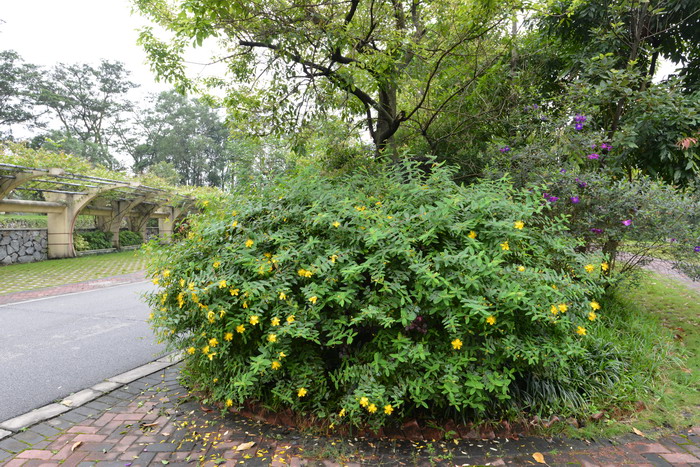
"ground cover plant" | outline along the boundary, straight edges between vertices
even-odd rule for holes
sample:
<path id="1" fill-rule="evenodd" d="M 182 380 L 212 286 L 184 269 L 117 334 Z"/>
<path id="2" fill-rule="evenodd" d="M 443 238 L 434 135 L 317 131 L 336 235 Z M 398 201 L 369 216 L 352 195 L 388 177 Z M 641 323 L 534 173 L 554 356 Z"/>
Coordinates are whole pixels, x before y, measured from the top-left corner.
<path id="1" fill-rule="evenodd" d="M 311 169 L 214 207 L 190 221 L 190 231 L 182 242 L 155 252 L 150 271 L 162 290 L 149 298 L 155 307 L 152 322 L 162 338 L 187 353 L 188 380 L 227 407 L 253 400 L 273 409 L 288 408 L 338 423 L 385 425 L 410 417 L 452 419 L 461 421 L 528 414 L 585 416 L 612 404 L 633 404 L 646 386 L 630 388 L 639 382 L 629 350 L 608 340 L 603 290 L 608 281 L 609 264 L 601 255 L 576 253 L 577 241 L 566 233 L 565 219 L 552 214 L 540 191 L 516 190 L 505 179 L 464 187 L 453 183 L 451 170 L 435 166 L 428 175 L 415 166 L 400 164 L 393 168 L 332 178 Z"/>
<path id="2" fill-rule="evenodd" d="M 127 230 L 123 230 L 119 232 L 120 246 L 129 246 L 138 245 L 144 242 L 139 233 Z"/>

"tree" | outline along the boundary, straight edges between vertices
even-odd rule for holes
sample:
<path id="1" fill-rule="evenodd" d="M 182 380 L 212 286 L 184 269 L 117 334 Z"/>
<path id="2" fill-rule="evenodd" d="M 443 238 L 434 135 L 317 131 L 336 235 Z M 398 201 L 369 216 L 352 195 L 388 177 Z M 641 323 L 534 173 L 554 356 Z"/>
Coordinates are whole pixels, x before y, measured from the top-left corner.
<path id="1" fill-rule="evenodd" d="M 150 108 L 140 110 L 133 116 L 136 121 L 135 130 L 129 135 L 121 135 L 125 148 L 134 160 L 133 171 L 140 172 L 167 164 L 175 170 L 183 184 L 201 186 L 206 185 L 223 187 L 228 183 L 229 167 L 232 156 L 228 140 L 229 132 L 221 117 L 211 108 L 200 100 L 188 98 L 174 91 L 162 92 L 155 97 Z"/>
<path id="2" fill-rule="evenodd" d="M 10 50 L 0 51 L 0 127 L 36 121 L 36 116 L 34 104 L 40 75 L 38 66 L 25 63 L 17 53 Z"/>
<path id="3" fill-rule="evenodd" d="M 113 168 L 119 165 L 110 152 L 111 146 L 118 127 L 123 124 L 124 113 L 132 106 L 126 98 L 126 93 L 137 85 L 128 80 L 129 73 L 121 62 L 111 62 L 103 60 L 97 68 L 87 64 L 77 65 L 57 64 L 42 82 L 37 104 L 46 107 L 53 116 L 60 122 L 62 139 L 78 154 L 92 161 Z M 53 139 L 57 138 L 58 134 L 53 134 Z"/>
<path id="4" fill-rule="evenodd" d="M 225 102 L 231 113 L 230 119 L 261 133 L 272 131 L 284 133 L 304 122 L 309 114 L 328 112 L 349 120 L 361 117 L 378 153 L 389 147 L 395 156 L 394 135 L 404 123 L 419 115 L 439 113 L 450 102 L 460 96 L 460 90 L 483 71 L 481 65 L 484 49 L 473 46 L 486 38 L 500 36 L 506 22 L 516 6 L 507 0 L 477 0 L 419 1 L 391 0 L 299 1 L 291 4 L 281 0 L 241 0 L 230 2 L 199 0 L 170 3 L 160 0 L 136 0 L 139 10 L 175 36 L 169 45 L 156 38 L 151 28 L 143 30 L 140 39 L 159 75 L 176 83 L 182 88 L 191 88 L 194 84 L 186 77 L 183 54 L 189 42 L 200 45 L 208 38 L 217 38 L 226 53 L 217 59 L 226 63 L 232 83 L 222 78 L 210 78 L 205 84 L 223 87 L 226 91 Z M 450 93 L 435 84 L 444 73 L 451 77 L 462 76 Z M 423 115 L 422 122 L 435 120 Z"/>

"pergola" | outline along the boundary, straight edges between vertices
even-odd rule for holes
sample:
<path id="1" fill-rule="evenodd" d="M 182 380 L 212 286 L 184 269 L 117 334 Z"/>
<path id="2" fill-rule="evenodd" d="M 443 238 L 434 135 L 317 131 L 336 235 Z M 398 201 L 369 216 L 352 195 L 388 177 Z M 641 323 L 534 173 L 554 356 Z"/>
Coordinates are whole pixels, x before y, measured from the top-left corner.
<path id="1" fill-rule="evenodd" d="M 162 242 L 171 242 L 173 227 L 179 218 L 187 214 L 194 205 L 194 199 L 168 191 L 131 182 L 70 173 L 60 168 L 36 168 L 0 163 L 0 212 L 14 212 L 47 213 L 48 223 L 48 258 L 74 257 L 73 232 L 78 215 L 96 215 L 98 229 L 112 233 L 114 247 L 119 248 L 119 231 L 123 220 L 127 219 L 131 230 L 140 233 L 145 241 L 148 219 L 158 218 L 159 235 Z M 16 192 L 31 192 L 43 195 L 44 200 L 19 199 L 9 196 Z"/>

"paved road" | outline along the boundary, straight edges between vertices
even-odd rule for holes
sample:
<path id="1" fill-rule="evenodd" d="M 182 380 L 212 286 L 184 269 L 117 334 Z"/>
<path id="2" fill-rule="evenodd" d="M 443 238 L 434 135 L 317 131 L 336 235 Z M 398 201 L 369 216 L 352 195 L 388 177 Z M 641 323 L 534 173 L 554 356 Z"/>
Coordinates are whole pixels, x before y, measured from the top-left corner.
<path id="1" fill-rule="evenodd" d="M 146 319 L 150 311 L 141 298 L 141 294 L 154 288 L 148 281 L 129 284 L 66 295 L 62 295 L 30 301 L 0 305 L 0 421 L 22 414 L 95 384 L 107 378 L 149 362 L 163 354 L 164 346 L 156 344 Z"/>

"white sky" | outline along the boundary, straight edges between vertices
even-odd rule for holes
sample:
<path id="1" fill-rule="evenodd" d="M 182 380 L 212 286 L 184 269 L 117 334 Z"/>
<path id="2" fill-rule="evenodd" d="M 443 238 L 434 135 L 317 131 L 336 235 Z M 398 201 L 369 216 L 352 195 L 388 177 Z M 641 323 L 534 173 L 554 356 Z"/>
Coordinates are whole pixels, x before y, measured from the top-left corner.
<path id="1" fill-rule="evenodd" d="M 96 66 L 101 59 L 124 62 L 127 69 L 131 71 L 131 80 L 140 85 L 139 94 L 162 91 L 170 87 L 164 83 L 156 83 L 153 75 L 146 64 L 146 54 L 136 43 L 138 36 L 137 29 L 148 23 L 137 14 L 131 15 L 131 4 L 129 0 L 1 0 L 0 19 L 5 22 L 0 25 L 0 50 L 14 50 L 28 63 L 49 67 L 57 63 L 88 63 Z"/>

